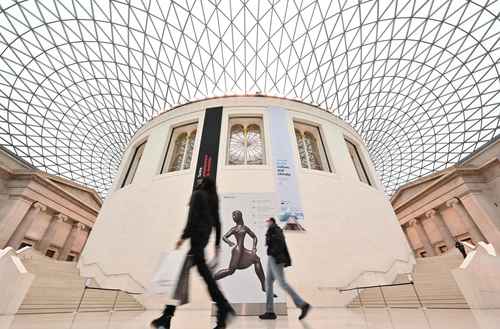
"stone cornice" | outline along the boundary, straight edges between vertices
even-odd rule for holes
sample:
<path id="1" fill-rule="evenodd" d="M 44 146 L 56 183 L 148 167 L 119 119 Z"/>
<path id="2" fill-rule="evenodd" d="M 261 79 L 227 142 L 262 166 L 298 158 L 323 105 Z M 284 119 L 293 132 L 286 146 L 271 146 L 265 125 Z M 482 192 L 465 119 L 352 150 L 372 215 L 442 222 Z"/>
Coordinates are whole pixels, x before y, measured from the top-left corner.
<path id="1" fill-rule="evenodd" d="M 394 209 L 396 213 L 404 209 L 413 203 L 419 200 L 455 178 L 463 176 L 480 176 L 482 171 L 483 170 L 495 164 L 500 164 L 500 160 L 498 158 L 494 158 L 489 161 L 478 167 L 455 167 L 441 177 L 436 180 L 436 181 L 409 198 L 409 199 L 400 204 L 396 206 L 393 205 Z"/>
<path id="2" fill-rule="evenodd" d="M 102 206 L 102 200 L 96 191 L 84 186 L 69 180 L 65 178 L 53 175 L 42 173 L 42 175 L 47 175 L 47 179 L 52 181 L 56 181 L 62 184 L 69 186 L 87 193 L 91 195 L 96 202 L 101 206 Z M 67 192 L 70 193 L 72 192 Z"/>
<path id="3" fill-rule="evenodd" d="M 416 180 L 409 182 L 404 185 L 399 187 L 390 198 L 390 202 L 394 205 L 394 203 L 401 194 L 405 191 L 411 188 L 422 184 L 432 180 L 435 179 L 439 179 L 439 176 L 443 176 L 444 175 L 449 171 L 453 169 L 453 167 L 452 167 L 436 172 L 432 173 L 424 177 L 417 178 Z"/>
<path id="4" fill-rule="evenodd" d="M 55 193 L 69 200 L 80 207 L 97 217 L 100 209 L 94 207 L 90 205 L 79 199 L 72 194 L 60 187 L 55 183 L 51 181 L 43 174 L 37 172 L 31 171 L 16 171 L 13 173 L 17 178 L 31 179 L 41 184 Z"/>

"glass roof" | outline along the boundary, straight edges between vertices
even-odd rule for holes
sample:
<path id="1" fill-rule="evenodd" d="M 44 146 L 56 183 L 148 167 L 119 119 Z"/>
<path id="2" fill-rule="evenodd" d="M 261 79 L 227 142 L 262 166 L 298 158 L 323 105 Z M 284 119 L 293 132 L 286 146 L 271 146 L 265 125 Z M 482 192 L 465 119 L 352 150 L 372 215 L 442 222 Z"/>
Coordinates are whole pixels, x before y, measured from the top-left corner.
<path id="1" fill-rule="evenodd" d="M 388 194 L 407 181 L 452 165 L 497 135 L 500 121 L 500 1 L 433 0 L 371 1 L 353 0 L 319 1 L 297 0 L 202 0 L 170 1 L 164 0 L 94 1 L 74 0 L 0 1 L 0 143 L 41 169 L 76 180 L 105 194 L 116 172 L 124 149 L 133 133 L 147 120 L 174 105 L 209 96 L 260 93 L 297 99 L 322 107 L 349 122 L 364 138 Z"/>

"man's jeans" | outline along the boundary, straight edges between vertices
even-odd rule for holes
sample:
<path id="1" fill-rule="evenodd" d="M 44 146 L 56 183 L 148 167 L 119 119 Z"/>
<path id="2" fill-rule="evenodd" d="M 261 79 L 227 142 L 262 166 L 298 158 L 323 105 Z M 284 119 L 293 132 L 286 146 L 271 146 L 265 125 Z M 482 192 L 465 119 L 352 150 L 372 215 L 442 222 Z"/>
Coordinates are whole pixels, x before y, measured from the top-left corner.
<path id="1" fill-rule="evenodd" d="M 268 256 L 268 264 L 266 278 L 266 312 L 274 312 L 273 304 L 274 300 L 274 296 L 273 287 L 274 281 L 277 280 L 281 288 L 288 293 L 297 307 L 301 307 L 305 304 L 304 300 L 293 290 L 286 281 L 284 275 L 284 268 L 283 264 L 277 264 L 275 260 L 272 256 Z"/>

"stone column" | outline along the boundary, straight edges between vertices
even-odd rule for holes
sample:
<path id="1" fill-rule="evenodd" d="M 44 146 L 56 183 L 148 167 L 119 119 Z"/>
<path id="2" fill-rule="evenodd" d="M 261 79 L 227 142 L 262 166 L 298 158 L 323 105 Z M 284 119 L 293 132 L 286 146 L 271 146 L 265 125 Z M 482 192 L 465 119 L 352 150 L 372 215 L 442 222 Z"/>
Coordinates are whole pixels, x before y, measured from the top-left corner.
<path id="1" fill-rule="evenodd" d="M 432 209 L 425 214 L 426 218 L 431 219 L 435 224 L 437 227 L 440 233 L 443 240 L 447 246 L 448 250 L 452 250 L 455 246 L 455 240 L 444 220 L 441 214 L 442 213 L 437 212 L 436 210 Z"/>
<path id="2" fill-rule="evenodd" d="M 35 245 L 35 249 L 39 251 L 44 255 L 49 247 L 55 235 L 58 223 L 67 220 L 67 216 L 59 213 L 52 217 L 50 223 L 48 227 L 44 233 L 40 241 Z"/>
<path id="3" fill-rule="evenodd" d="M 489 242 L 494 246 L 496 250 L 500 250 L 500 219 L 491 207 L 490 203 L 488 202 L 480 192 L 471 192 L 460 198 L 460 200 L 466 210 L 470 215 L 473 221 Z"/>
<path id="4" fill-rule="evenodd" d="M 85 247 L 88 241 L 90 234 L 92 231 L 92 227 L 88 227 L 88 225 L 84 231 L 85 237 L 84 242 L 82 246 L 80 251 L 79 252 L 79 257 L 82 254 Z"/>
<path id="5" fill-rule="evenodd" d="M 29 229 L 35 220 L 39 216 L 41 212 L 45 212 L 47 208 L 42 204 L 36 201 L 31 208 L 28 213 L 22 221 L 17 227 L 14 233 L 9 240 L 7 244 L 16 250 L 18 249 L 24 238 Z"/>
<path id="6" fill-rule="evenodd" d="M 410 238 L 408 234 L 408 226 L 405 224 L 401 226 L 401 228 L 409 246 L 409 249 L 412 251 L 414 251 L 414 248 L 411 242 Z"/>
<path id="7" fill-rule="evenodd" d="M 73 245 L 75 241 L 78 236 L 79 232 L 85 230 L 85 225 L 79 222 L 74 221 L 73 220 L 71 229 L 66 239 L 62 249 L 58 257 L 58 261 L 59 260 L 65 261 L 67 257 L 70 253 L 72 249 Z"/>
<path id="8" fill-rule="evenodd" d="M 20 223 L 28 213 L 34 201 L 19 197 L 14 198 L 9 198 L 1 208 L 0 206 L 0 248 L 4 248 Z"/>
<path id="9" fill-rule="evenodd" d="M 409 223 L 410 226 L 414 226 L 417 232 L 419 239 L 423 245 L 424 248 L 428 255 L 429 256 L 435 256 L 435 252 L 432 246 L 432 244 L 422 224 L 419 220 L 415 219 L 412 219 Z"/>
<path id="10" fill-rule="evenodd" d="M 447 206 L 452 208 L 461 220 L 465 226 L 475 244 L 480 241 L 486 241 L 486 239 L 479 229 L 476 224 L 467 211 L 457 198 L 453 198 L 446 203 Z"/>

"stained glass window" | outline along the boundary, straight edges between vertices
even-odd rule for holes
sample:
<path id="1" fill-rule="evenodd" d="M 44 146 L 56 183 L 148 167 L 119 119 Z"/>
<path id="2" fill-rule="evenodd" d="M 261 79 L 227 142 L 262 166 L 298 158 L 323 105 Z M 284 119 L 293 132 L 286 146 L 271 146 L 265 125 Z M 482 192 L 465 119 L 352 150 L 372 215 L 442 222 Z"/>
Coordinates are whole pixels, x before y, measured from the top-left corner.
<path id="1" fill-rule="evenodd" d="M 182 170 L 183 166 L 183 161 L 185 156 L 188 136 L 187 133 L 180 133 L 175 140 L 172 158 L 169 168 L 169 172 Z"/>
<path id="2" fill-rule="evenodd" d="M 196 135 L 196 130 L 194 130 L 189 136 L 187 143 L 187 147 L 185 157 L 183 169 L 189 169 L 191 164 L 194 147 Z"/>
<path id="3" fill-rule="evenodd" d="M 298 152 L 300 159 L 302 168 L 324 171 L 330 170 L 328 161 L 324 147 L 318 127 L 307 124 L 295 122 L 295 133 L 297 142 Z"/>
<path id="4" fill-rule="evenodd" d="M 166 168 L 166 163 L 168 163 L 168 172 L 172 172 L 190 169 L 193 155 L 197 129 L 197 123 L 193 123 L 173 128 L 167 151 L 161 171 L 161 173 L 164 173 Z"/>
<path id="5" fill-rule="evenodd" d="M 304 140 L 304 137 L 301 131 L 297 129 L 295 129 L 296 138 L 297 142 L 299 155 L 302 167 L 304 168 L 308 168 L 309 167 L 307 153 Z"/>
<path id="6" fill-rule="evenodd" d="M 264 146 L 261 127 L 262 125 L 262 118 L 231 118 L 229 123 L 230 127 L 230 133 L 228 147 L 228 164 L 233 165 L 259 165 L 264 164 L 265 157 L 264 150 Z"/>

